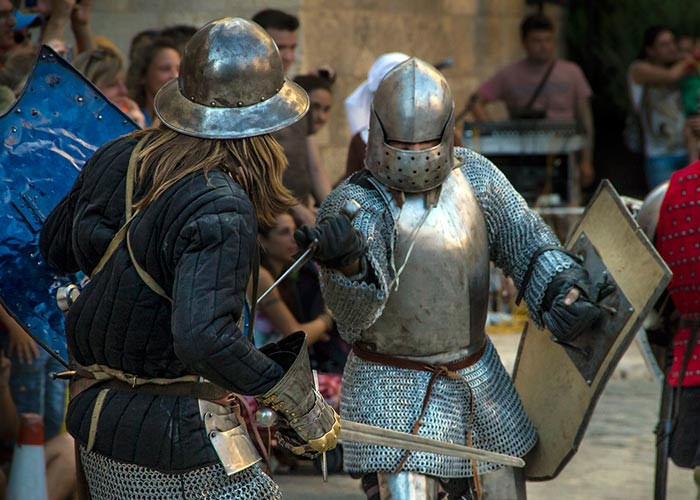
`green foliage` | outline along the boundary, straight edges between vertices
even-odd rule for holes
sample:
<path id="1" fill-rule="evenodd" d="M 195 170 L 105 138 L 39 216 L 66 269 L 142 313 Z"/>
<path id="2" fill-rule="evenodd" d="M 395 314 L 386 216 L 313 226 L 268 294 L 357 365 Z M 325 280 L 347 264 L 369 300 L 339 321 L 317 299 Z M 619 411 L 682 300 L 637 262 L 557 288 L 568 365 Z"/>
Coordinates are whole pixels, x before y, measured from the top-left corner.
<path id="1" fill-rule="evenodd" d="M 626 77 L 628 66 L 639 56 L 642 46 L 643 33 L 649 27 L 655 25 L 666 25 L 677 33 L 700 37 L 700 1 L 694 0 L 571 0 L 567 21 L 564 34 L 570 58 L 580 64 L 591 82 L 597 99 L 613 107 L 608 111 L 623 117 L 628 105 Z"/>

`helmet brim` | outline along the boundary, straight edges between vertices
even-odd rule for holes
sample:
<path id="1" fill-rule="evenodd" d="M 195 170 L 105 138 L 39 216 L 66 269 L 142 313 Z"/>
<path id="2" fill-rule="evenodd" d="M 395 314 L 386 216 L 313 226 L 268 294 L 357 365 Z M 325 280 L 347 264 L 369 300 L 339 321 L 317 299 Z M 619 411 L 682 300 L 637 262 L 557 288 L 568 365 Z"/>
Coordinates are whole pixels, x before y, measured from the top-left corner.
<path id="1" fill-rule="evenodd" d="M 266 100 L 252 105 L 239 107 L 209 107 L 192 101 L 181 94 L 178 87 L 178 80 L 174 79 L 165 84 L 157 93 L 154 100 L 154 112 L 166 126 L 180 133 L 197 137 L 213 139 L 230 139 L 256 136 L 271 133 L 284 128 L 300 120 L 309 109 L 309 98 L 306 92 L 295 82 L 287 80 L 277 94 Z"/>

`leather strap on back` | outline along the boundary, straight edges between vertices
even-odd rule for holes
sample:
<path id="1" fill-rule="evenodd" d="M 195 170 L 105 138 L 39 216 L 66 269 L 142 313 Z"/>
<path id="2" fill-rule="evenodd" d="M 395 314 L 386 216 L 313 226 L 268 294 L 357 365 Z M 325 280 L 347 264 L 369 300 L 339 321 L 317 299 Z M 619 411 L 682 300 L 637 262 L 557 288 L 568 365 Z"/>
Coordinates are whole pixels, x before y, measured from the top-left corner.
<path id="1" fill-rule="evenodd" d="M 101 270 L 114 253 L 123 240 L 126 240 L 127 247 L 132 264 L 140 277 L 149 288 L 155 293 L 172 303 L 172 300 L 163 289 L 142 267 L 135 258 L 130 241 L 129 234 L 130 225 L 140 211 L 133 211 L 133 199 L 134 181 L 138 155 L 148 138 L 148 135 L 140 140 L 134 148 L 131 154 L 127 171 L 125 186 L 125 212 L 126 222 L 115 235 L 109 245 L 105 253 L 91 275 L 93 276 Z"/>

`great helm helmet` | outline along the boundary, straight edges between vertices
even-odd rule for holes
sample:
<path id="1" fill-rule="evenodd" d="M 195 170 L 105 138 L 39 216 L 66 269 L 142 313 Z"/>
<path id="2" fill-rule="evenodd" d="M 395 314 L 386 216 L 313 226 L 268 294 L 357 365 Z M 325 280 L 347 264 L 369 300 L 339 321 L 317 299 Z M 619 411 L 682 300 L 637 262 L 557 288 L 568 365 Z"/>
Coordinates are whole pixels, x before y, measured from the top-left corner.
<path id="1" fill-rule="evenodd" d="M 454 105 L 450 89 L 444 76 L 431 65 L 417 58 L 411 58 L 392 69 L 381 82 L 373 98 L 366 159 L 366 166 L 379 181 L 391 188 L 406 192 L 418 192 L 430 190 L 438 186 L 445 180 L 456 165 L 453 151 Z M 417 151 L 400 149 L 389 145 L 389 141 L 412 143 L 439 141 L 437 145 L 424 150 Z"/>
<path id="2" fill-rule="evenodd" d="M 309 100 L 305 91 L 292 81 L 286 81 L 279 52 L 273 40 L 265 30 L 253 22 L 238 18 L 224 18 L 209 23 L 196 32 L 186 45 L 182 59 L 178 79 L 166 83 L 155 96 L 154 109 L 161 121 L 170 128 L 187 135 L 215 139 L 242 138 L 270 133 L 283 128 L 299 120 L 309 109 Z"/>

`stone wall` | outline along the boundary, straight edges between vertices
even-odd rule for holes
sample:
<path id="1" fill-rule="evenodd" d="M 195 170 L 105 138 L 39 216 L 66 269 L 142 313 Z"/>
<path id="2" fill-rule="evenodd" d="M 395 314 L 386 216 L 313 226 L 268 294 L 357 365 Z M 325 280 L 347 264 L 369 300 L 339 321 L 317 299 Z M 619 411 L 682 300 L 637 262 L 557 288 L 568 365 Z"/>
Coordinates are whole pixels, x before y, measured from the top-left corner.
<path id="1" fill-rule="evenodd" d="M 93 30 L 95 34 L 106 36 L 115 42 L 124 54 L 128 54 L 131 38 L 139 32 L 149 29 L 157 29 L 180 24 L 200 26 L 212 20 L 228 16 L 249 18 L 257 12 L 265 8 L 276 8 L 294 14 L 298 13 L 302 0 L 203 0 L 199 1 L 187 0 L 93 0 Z"/>
<path id="2" fill-rule="evenodd" d="M 382 52 L 401 51 L 436 64 L 451 55 L 455 64 L 444 71 L 453 91 L 457 109 L 461 110 L 478 84 L 501 66 L 522 56 L 518 30 L 521 19 L 529 10 L 524 0 L 212 0 L 197 2 L 182 0 L 95 0 L 94 32 L 112 38 L 126 54 L 132 36 L 143 30 L 179 24 L 200 25 L 218 17 L 229 16 L 249 17 L 263 8 L 274 7 L 299 16 L 301 24 L 297 62 L 292 69 L 293 74 L 303 73 L 324 64 L 330 64 L 337 70 L 338 76 L 334 91 L 334 106 L 329 124 L 318 134 L 324 163 L 334 181 L 344 173 L 346 155 L 350 134 L 345 118 L 343 100 L 364 79 L 372 63 Z M 550 6 L 547 11 L 557 22 L 562 17 L 559 7 Z"/>

